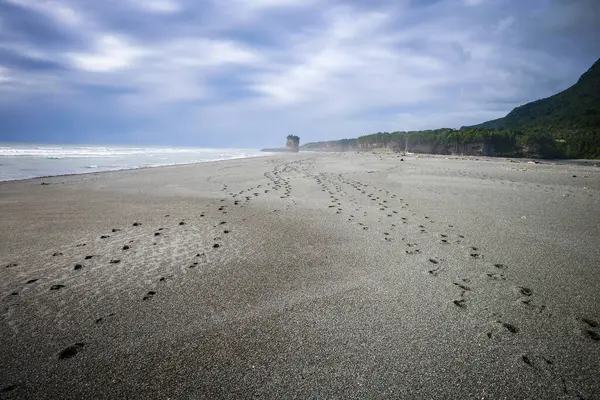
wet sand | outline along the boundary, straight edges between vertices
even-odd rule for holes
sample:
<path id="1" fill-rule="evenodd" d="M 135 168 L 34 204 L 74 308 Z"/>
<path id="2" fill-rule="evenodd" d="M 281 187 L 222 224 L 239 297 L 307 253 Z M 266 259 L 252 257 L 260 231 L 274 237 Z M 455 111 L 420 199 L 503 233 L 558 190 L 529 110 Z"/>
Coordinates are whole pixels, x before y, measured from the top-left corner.
<path id="1" fill-rule="evenodd" d="M 399 157 L 392 154 L 302 154 L 0 183 L 0 398 L 175 398 L 418 398 L 463 399 L 600 398 L 600 168 L 584 163 L 577 165 L 530 164 L 503 159 L 443 157 Z"/>

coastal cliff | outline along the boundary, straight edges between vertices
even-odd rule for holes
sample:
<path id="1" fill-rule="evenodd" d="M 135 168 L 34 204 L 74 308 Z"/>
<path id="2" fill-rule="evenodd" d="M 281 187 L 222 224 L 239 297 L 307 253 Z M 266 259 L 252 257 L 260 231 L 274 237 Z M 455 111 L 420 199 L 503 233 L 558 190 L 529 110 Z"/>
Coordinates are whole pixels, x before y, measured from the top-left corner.
<path id="1" fill-rule="evenodd" d="M 345 139 L 333 141 L 309 143 L 302 146 L 302 150 L 325 151 L 368 150 L 385 149 L 418 153 L 547 158 L 600 158 L 600 59 L 572 86 L 548 98 L 537 100 L 515 108 L 505 117 L 473 126 L 465 126 L 458 129 L 447 128 L 419 131 L 380 132 L 361 136 L 355 139 Z"/>
<path id="2" fill-rule="evenodd" d="M 261 151 L 266 152 L 298 152 L 299 150 L 299 145 L 300 139 L 298 136 L 289 134 L 286 139 L 286 143 L 285 147 L 281 148 L 267 148 L 261 149 Z"/>

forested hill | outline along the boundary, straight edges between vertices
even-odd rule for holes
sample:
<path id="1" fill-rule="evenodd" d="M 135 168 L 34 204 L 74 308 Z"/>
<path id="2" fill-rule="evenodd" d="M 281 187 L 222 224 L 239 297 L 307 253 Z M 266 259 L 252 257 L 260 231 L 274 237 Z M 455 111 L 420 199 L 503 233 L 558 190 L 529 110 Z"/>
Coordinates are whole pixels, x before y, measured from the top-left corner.
<path id="1" fill-rule="evenodd" d="M 381 148 L 421 153 L 550 158 L 600 158 L 600 58 L 589 70 L 582 75 L 575 85 L 553 96 L 526 104 L 512 110 L 506 117 L 473 126 L 463 127 L 458 130 L 447 128 L 432 130 L 404 132 L 382 132 L 361 136 L 356 139 L 346 139 L 334 141 L 310 143 L 301 146 L 301 150 L 330 150 L 341 151 L 359 149 L 366 150 Z"/>
<path id="2" fill-rule="evenodd" d="M 584 128 L 593 127 L 598 128 L 600 124 L 600 58 L 590 69 L 581 76 L 577 83 L 565 90 L 553 96 L 523 105 L 512 110 L 509 114 L 502 118 L 482 123 L 472 127 L 491 128 L 496 129 L 509 128 L 513 129 L 534 126 L 542 126 L 556 128 L 573 128 L 577 127 Z"/>

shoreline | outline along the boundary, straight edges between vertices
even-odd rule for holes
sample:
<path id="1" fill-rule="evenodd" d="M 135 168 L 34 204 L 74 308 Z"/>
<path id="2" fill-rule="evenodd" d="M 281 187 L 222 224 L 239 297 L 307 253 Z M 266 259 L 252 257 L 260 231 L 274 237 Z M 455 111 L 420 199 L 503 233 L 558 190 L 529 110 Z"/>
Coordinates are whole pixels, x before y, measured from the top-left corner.
<path id="1" fill-rule="evenodd" d="M 0 180 L 0 185 L 9 182 L 22 182 L 42 179 L 46 179 L 84 175 L 91 175 L 129 171 L 144 170 L 149 169 L 173 167 L 193 165 L 199 165 L 211 163 L 239 160 L 261 158 L 270 157 L 274 157 L 277 155 L 258 155 L 260 156 L 244 157 L 215 160 L 195 162 L 171 164 L 152 166 L 148 166 L 133 168 L 128 168 L 111 170 L 83 172 L 79 173 L 73 173 L 54 175 L 49 175 L 18 179 Z"/>
<path id="2" fill-rule="evenodd" d="M 299 155 L 314 155 L 321 154 L 325 155 L 336 154 L 361 154 L 384 155 L 390 155 L 398 158 L 403 157 L 409 159 L 430 158 L 437 159 L 460 160 L 479 161 L 477 160 L 492 161 L 507 161 L 513 163 L 525 163 L 534 162 L 535 164 L 546 165 L 590 166 L 596 167 L 600 167 L 600 160 L 588 159 L 545 159 L 523 158 L 497 157 L 492 156 L 450 155 L 446 155 L 423 153 L 416 153 L 404 156 L 394 153 L 388 152 L 366 151 L 352 150 L 354 151 L 331 151 L 307 150 L 298 152 L 283 152 L 276 154 L 263 155 L 196 162 L 169 164 L 162 165 L 99 171 L 94 171 L 54 175 L 49 175 L 27 178 L 4 180 L 0 180 L 0 185 L 10 182 L 17 182 L 83 175 L 93 175 L 109 173 L 150 169 L 194 165 L 199 165 L 218 162 L 271 157 L 280 157 L 284 155 L 294 154 Z"/>

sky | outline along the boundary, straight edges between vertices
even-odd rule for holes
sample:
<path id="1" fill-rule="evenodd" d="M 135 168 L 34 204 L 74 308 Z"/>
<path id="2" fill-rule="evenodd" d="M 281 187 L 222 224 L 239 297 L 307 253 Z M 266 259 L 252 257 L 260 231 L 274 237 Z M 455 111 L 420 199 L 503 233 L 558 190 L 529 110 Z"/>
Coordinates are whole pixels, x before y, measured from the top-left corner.
<path id="1" fill-rule="evenodd" d="M 515 107 L 569 88 L 600 56 L 600 0 L 97 0 L 0 0 L 0 142 L 77 143 L 227 147 L 260 147 L 283 145 L 288 134 L 297 134 L 303 142 L 348 138 L 381 131 L 456 128 L 502 117 Z"/>

